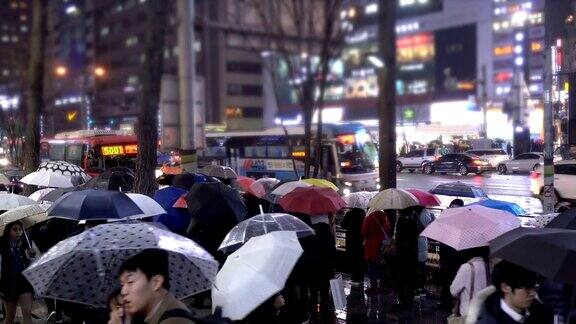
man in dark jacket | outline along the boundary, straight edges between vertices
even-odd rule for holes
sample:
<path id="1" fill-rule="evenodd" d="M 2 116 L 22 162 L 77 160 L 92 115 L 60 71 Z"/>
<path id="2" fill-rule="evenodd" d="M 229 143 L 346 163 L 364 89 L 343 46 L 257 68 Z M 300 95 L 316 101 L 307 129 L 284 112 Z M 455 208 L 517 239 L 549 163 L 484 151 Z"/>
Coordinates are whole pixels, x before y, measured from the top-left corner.
<path id="1" fill-rule="evenodd" d="M 502 261 L 494 267 L 492 274 L 492 283 L 496 288 L 496 292 L 488 297 L 485 301 L 480 312 L 478 319 L 477 324 L 513 324 L 517 323 L 532 324 L 542 324 L 553 323 L 553 314 L 537 299 L 538 276 L 536 273 L 506 261 Z"/>
<path id="2" fill-rule="evenodd" d="M 361 232 L 363 223 L 365 218 L 365 211 L 358 208 L 353 208 L 345 214 L 339 226 L 346 231 L 346 253 L 351 279 L 353 285 L 357 286 L 362 285 L 364 278 L 364 268 L 365 270 L 363 239 Z"/>

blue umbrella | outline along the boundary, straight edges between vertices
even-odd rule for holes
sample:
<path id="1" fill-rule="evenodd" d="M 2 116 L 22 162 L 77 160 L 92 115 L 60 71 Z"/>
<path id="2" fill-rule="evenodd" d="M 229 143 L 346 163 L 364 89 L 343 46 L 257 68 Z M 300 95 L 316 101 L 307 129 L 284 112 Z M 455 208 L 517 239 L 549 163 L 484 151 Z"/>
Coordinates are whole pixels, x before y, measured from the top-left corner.
<path id="1" fill-rule="evenodd" d="M 173 206 L 180 197 L 187 193 L 187 191 L 180 188 L 170 186 L 156 191 L 153 199 L 157 202 L 166 210 L 167 214 L 159 216 L 154 220 L 166 226 L 167 228 L 176 233 L 184 233 L 189 225 L 191 217 L 187 210 L 183 208 L 174 208 Z"/>
<path id="2" fill-rule="evenodd" d="M 481 205 L 485 207 L 500 210 L 509 212 L 516 216 L 526 215 L 526 211 L 515 203 L 497 200 L 489 199 L 485 199 L 468 205 Z"/>
<path id="3" fill-rule="evenodd" d="M 117 191 L 95 190 L 85 190 L 70 192 L 64 195 L 54 202 L 52 206 L 47 211 L 48 217 L 52 217 L 65 218 L 75 220 L 113 220 L 131 218 L 135 219 L 140 218 L 147 217 L 131 198 L 125 194 Z"/>
<path id="4" fill-rule="evenodd" d="M 438 195 L 442 195 L 459 197 L 480 198 L 488 198 L 485 192 L 479 187 L 458 181 L 454 182 L 441 184 L 437 186 L 433 189 L 428 192 Z"/>

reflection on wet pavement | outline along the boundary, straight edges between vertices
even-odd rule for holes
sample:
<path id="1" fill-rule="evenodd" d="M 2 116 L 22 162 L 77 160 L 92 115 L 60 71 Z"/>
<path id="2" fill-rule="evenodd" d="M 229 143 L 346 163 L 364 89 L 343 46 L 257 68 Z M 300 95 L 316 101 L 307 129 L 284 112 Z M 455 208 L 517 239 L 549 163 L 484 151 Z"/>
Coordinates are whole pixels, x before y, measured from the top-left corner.
<path id="1" fill-rule="evenodd" d="M 364 281 L 364 286 L 353 287 L 345 274 L 343 274 L 345 285 L 345 291 L 347 298 L 347 306 L 345 310 L 336 310 L 336 316 L 339 323 L 355 324 L 376 323 L 398 323 L 433 324 L 446 323 L 446 319 L 449 314 L 436 309 L 436 303 L 437 299 L 429 295 L 417 297 L 413 311 L 395 312 L 395 306 L 397 302 L 395 295 L 389 288 L 380 294 L 366 295 L 364 291 L 365 287 L 368 287 L 368 281 Z"/>

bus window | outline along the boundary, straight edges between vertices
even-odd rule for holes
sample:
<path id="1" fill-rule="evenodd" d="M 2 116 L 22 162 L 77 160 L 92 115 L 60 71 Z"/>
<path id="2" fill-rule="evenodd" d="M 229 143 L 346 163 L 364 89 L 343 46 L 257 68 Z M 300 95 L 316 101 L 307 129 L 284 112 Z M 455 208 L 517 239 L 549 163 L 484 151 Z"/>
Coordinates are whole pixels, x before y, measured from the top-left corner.
<path id="1" fill-rule="evenodd" d="M 358 173 L 362 173 L 374 171 L 377 160 L 377 150 L 373 142 L 362 136 L 362 134 L 356 134 L 356 136 L 345 135 L 345 137 L 341 137 L 339 136 L 337 145 L 339 162 L 342 173 L 351 174 Z"/>
<path id="2" fill-rule="evenodd" d="M 289 157 L 289 148 L 286 146 L 268 146 L 267 157 L 270 158 L 285 158 Z"/>
<path id="3" fill-rule="evenodd" d="M 77 165 L 83 165 L 84 145 L 82 144 L 68 144 L 66 148 L 66 161 Z"/>
<path id="4" fill-rule="evenodd" d="M 323 145 L 322 148 L 322 159 L 321 172 L 322 178 L 326 179 L 331 180 L 336 176 L 336 170 L 334 158 L 333 145 Z"/>
<path id="5" fill-rule="evenodd" d="M 65 160 L 65 147 L 66 149 L 65 143 L 50 143 L 49 152 L 49 156 L 50 160 L 54 161 L 61 160 Z"/>
<path id="6" fill-rule="evenodd" d="M 244 149 L 244 157 L 251 158 L 266 158 L 266 146 L 246 146 Z"/>

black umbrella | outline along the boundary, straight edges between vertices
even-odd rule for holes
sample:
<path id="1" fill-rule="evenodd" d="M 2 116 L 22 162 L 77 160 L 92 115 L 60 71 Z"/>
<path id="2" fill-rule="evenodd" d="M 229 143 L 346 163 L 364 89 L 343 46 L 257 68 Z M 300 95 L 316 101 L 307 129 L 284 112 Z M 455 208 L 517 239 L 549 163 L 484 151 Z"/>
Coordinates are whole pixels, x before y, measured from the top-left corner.
<path id="1" fill-rule="evenodd" d="M 493 240 L 490 245 L 491 254 L 495 256 L 538 273 L 555 282 L 570 284 L 576 284 L 576 245 L 576 231 L 572 230 L 541 228 L 517 228 Z"/>
<path id="2" fill-rule="evenodd" d="M 75 187 L 63 188 L 59 188 L 52 191 L 45 195 L 42 199 L 43 201 L 47 201 L 54 202 L 60 198 L 67 193 L 77 191 L 79 191 L 85 189 L 81 186 L 77 186 Z"/>
<path id="3" fill-rule="evenodd" d="M 122 167 L 114 167 L 107 170 L 106 171 L 90 180 L 85 186 L 86 189 L 107 190 L 123 191 L 128 192 L 132 191 L 134 184 L 135 178 L 134 174 L 130 169 Z"/>
<path id="4" fill-rule="evenodd" d="M 441 184 L 437 186 L 433 189 L 428 192 L 438 195 L 442 195 L 459 197 L 480 198 L 487 198 L 486 193 L 479 187 L 458 181 L 457 182 L 445 183 Z"/>
<path id="5" fill-rule="evenodd" d="M 546 228 L 565 229 L 576 230 L 576 208 L 572 208 L 567 211 L 557 216 L 551 221 L 546 225 Z"/>
<path id="6" fill-rule="evenodd" d="M 158 185 L 167 186 L 172 186 L 176 175 L 172 174 L 162 174 L 162 175 L 156 178 L 156 182 Z"/>
<path id="7" fill-rule="evenodd" d="M 247 209 L 238 191 L 227 186 L 219 182 L 210 182 L 206 183 L 198 183 L 194 184 L 185 198 L 191 217 L 200 220 L 210 222 L 216 222 L 230 216 L 234 217 L 234 223 L 244 220 Z"/>
<path id="8" fill-rule="evenodd" d="M 130 197 L 123 193 L 115 191 L 99 190 L 83 190 L 68 193 L 63 196 L 53 203 L 47 212 L 49 217 L 53 217 L 66 218 L 76 220 L 103 220 L 133 218 L 142 218 L 146 217 L 143 212 Z"/>

